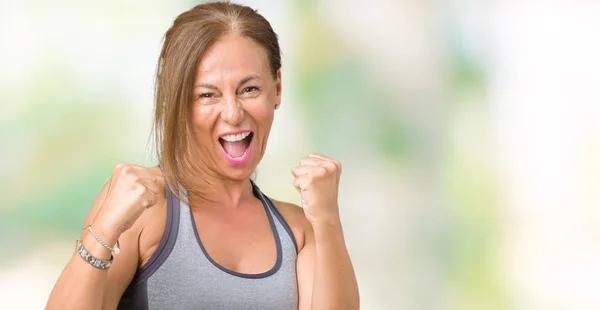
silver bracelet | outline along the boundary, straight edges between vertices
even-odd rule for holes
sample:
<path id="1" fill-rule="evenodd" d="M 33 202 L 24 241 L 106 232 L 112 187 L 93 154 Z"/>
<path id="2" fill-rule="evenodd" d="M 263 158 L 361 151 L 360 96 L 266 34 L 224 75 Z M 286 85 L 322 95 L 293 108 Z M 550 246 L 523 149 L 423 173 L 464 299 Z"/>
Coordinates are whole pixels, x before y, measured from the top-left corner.
<path id="1" fill-rule="evenodd" d="M 97 235 L 92 228 L 91 225 L 88 225 L 88 229 L 91 234 L 96 240 L 99 243 L 104 247 L 114 254 L 114 255 L 118 255 L 120 252 L 120 248 L 118 238 L 116 244 L 114 247 L 111 247 L 98 237 Z"/>
<path id="2" fill-rule="evenodd" d="M 75 251 L 79 253 L 80 257 L 81 257 L 88 263 L 97 268 L 102 269 L 107 269 L 112 265 L 113 261 L 113 256 L 108 260 L 103 260 L 95 257 L 85 249 L 80 239 L 76 239 L 76 249 Z"/>

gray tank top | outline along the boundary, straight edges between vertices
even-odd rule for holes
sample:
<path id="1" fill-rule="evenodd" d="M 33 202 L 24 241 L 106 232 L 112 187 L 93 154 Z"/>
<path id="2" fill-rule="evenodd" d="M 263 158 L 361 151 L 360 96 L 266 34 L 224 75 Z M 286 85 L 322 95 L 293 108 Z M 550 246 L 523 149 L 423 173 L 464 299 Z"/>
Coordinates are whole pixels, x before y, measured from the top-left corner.
<path id="1" fill-rule="evenodd" d="M 221 266 L 209 256 L 198 234 L 190 207 L 181 202 L 167 189 L 167 216 L 165 230 L 157 249 L 147 263 L 139 269 L 119 302 L 118 310 L 134 309 L 274 309 L 281 310 L 298 308 L 298 294 L 296 272 L 297 245 L 290 228 L 270 199 L 265 196 L 252 181 L 254 195 L 262 201 L 275 239 L 277 254 L 276 264 L 269 271 L 259 274 L 249 274 L 239 273 Z"/>

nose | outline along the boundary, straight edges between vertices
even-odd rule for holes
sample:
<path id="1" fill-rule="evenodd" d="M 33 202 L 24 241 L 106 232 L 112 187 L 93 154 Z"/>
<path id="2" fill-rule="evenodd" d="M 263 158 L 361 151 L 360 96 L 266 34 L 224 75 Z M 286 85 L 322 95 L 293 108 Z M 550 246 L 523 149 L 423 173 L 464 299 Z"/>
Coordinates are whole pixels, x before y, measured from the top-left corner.
<path id="1" fill-rule="evenodd" d="M 227 96 L 223 102 L 223 109 L 221 115 L 222 119 L 231 126 L 235 126 L 240 124 L 243 119 L 244 115 L 244 111 L 241 103 L 237 100 L 236 96 Z"/>

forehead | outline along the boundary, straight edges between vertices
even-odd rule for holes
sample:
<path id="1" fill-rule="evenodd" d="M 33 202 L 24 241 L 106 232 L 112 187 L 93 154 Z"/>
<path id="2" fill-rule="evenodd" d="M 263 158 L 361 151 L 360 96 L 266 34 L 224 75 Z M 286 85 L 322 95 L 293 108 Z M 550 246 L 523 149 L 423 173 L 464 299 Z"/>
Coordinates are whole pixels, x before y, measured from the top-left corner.
<path id="1" fill-rule="evenodd" d="M 221 38 L 211 46 L 200 60 L 197 68 L 196 79 L 229 78 L 235 78 L 252 74 L 261 76 L 265 74 L 269 74 L 269 66 L 266 53 L 260 45 L 248 38 L 235 35 L 228 35 Z"/>

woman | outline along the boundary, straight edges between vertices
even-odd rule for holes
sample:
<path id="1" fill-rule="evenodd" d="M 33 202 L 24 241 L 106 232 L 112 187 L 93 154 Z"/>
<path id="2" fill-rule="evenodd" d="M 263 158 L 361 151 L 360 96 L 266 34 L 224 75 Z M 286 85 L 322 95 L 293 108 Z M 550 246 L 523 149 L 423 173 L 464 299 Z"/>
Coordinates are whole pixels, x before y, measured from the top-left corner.
<path id="1" fill-rule="evenodd" d="M 344 241 L 338 210 L 337 195 L 341 167 L 338 162 L 318 154 L 312 154 L 300 160 L 300 165 L 292 170 L 295 180 L 293 184 L 301 194 L 303 208 L 267 198 L 250 179 L 265 150 L 275 111 L 281 103 L 281 74 L 280 52 L 276 34 L 264 18 L 248 7 L 227 3 L 201 4 L 178 16 L 166 35 L 158 66 L 155 114 L 155 128 L 159 167 L 148 168 L 127 164 L 118 164 L 85 218 L 84 229 L 72 258 L 59 278 L 48 301 L 47 309 L 358 309 L 359 301 L 356 279 Z"/>

